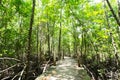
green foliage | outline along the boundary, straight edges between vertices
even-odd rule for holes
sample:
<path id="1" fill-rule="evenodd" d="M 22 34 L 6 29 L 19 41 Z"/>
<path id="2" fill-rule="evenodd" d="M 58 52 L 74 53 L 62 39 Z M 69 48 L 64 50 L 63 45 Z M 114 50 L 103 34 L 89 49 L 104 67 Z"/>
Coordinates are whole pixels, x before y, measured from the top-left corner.
<path id="1" fill-rule="evenodd" d="M 118 34 L 116 28 L 117 30 L 117 25 L 115 21 L 115 20 L 110 12 L 108 7 L 104 7 L 104 3 L 103 2 L 95 3 L 95 5 L 93 0 L 64 0 L 66 1 L 58 0 L 38 0 L 36 6 L 34 24 L 33 28 L 32 41 L 33 53 L 35 53 L 37 44 L 36 45 L 37 37 L 37 29 L 39 38 L 38 41 L 40 44 L 40 40 L 42 45 L 37 46 L 41 48 L 43 52 L 47 52 L 47 47 L 48 33 L 50 36 L 50 43 L 51 49 L 54 45 L 55 50 L 57 50 L 59 34 L 60 23 L 61 21 L 62 29 L 62 49 L 66 49 L 70 48 L 70 51 L 74 53 L 74 48 L 77 48 L 77 52 L 80 53 L 86 53 L 90 59 L 92 55 L 96 54 L 96 51 L 101 53 L 102 54 L 104 52 L 109 53 L 108 50 L 114 50 L 113 46 L 112 45 L 112 41 L 110 37 L 110 33 L 114 34 L 112 35 L 116 43 L 117 48 L 119 48 Z M 31 0 L 2 0 L 2 2 L 0 6 L 0 50 L 0 56 L 3 56 L 3 54 L 11 54 L 15 55 L 25 53 L 26 48 L 27 44 L 28 30 L 30 19 L 31 12 L 32 8 L 32 4 Z M 115 1 L 116 0 L 112 0 L 111 3 L 115 11 L 116 13 L 117 11 L 117 7 Z M 105 11 L 107 11 L 108 19 L 109 17 L 109 22 L 111 27 L 109 28 L 106 21 Z M 62 17 L 60 19 L 60 13 L 62 13 Z M 49 33 L 47 29 L 49 28 Z M 115 53 L 113 51 L 110 53 Z M 68 50 L 66 50 L 67 54 Z M 48 28 L 47 27 L 48 24 Z"/>

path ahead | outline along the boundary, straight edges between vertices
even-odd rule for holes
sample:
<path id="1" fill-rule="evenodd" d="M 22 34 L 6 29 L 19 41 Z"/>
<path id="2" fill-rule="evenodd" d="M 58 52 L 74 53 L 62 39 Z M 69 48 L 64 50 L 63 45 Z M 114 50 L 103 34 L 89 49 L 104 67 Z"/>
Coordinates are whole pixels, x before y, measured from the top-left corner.
<path id="1" fill-rule="evenodd" d="M 65 57 L 65 59 L 57 62 L 57 66 L 52 66 L 48 69 L 47 70 L 46 72 L 39 77 L 34 80 L 91 80 L 87 73 L 84 69 L 84 68 L 77 67 L 77 62 L 73 59 L 69 57 Z"/>

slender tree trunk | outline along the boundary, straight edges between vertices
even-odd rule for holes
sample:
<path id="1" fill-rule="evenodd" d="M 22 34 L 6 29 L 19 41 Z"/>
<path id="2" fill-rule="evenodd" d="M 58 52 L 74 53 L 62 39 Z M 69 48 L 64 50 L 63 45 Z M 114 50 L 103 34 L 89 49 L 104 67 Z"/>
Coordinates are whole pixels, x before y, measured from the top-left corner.
<path id="1" fill-rule="evenodd" d="M 51 43 L 52 48 L 50 49 L 52 49 L 53 57 L 53 62 L 56 67 L 56 56 L 55 52 L 54 48 L 55 50 L 54 41 L 54 36 L 53 38 L 54 34 L 55 21 L 54 20 L 53 27 L 53 29 L 52 33 L 53 31 L 52 36 L 52 45 Z"/>
<path id="2" fill-rule="evenodd" d="M 65 50 L 63 48 L 63 54 L 62 59 L 64 59 L 65 54 Z M 68 51 L 69 53 L 70 55 L 70 50 Z"/>
<path id="3" fill-rule="evenodd" d="M 118 25 L 120 26 L 120 21 L 114 11 L 109 1 L 110 0 L 106 0 L 107 3 L 109 7 L 111 12 L 113 15 L 113 16 L 115 19 Z"/>
<path id="4" fill-rule="evenodd" d="M 118 0 L 117 0 L 118 4 L 118 15 L 120 21 L 120 1 Z"/>
<path id="5" fill-rule="evenodd" d="M 87 47 L 86 36 L 86 34 L 88 33 L 84 32 L 84 54 L 87 55 L 86 51 L 87 53 Z"/>
<path id="6" fill-rule="evenodd" d="M 56 56 L 54 48 L 54 46 L 52 47 L 53 59 L 53 63 L 55 67 L 56 65 Z M 52 44 L 54 45 L 54 42 L 52 38 Z"/>
<path id="7" fill-rule="evenodd" d="M 2 0 L 0 0 L 0 5 L 2 2 Z"/>
<path id="8" fill-rule="evenodd" d="M 49 24 L 47 20 L 47 31 L 48 33 L 47 34 L 48 46 L 48 50 L 49 60 L 51 58 L 51 54 L 50 47 L 50 35 Z M 47 18 L 48 20 L 48 12 L 47 14 Z"/>
<path id="9" fill-rule="evenodd" d="M 117 0 L 118 4 L 118 18 L 120 21 L 120 1 L 118 0 Z M 120 39 L 120 26 L 117 27 L 117 32 L 119 36 L 119 41 Z M 120 48 L 120 41 L 118 44 Z"/>
<path id="10" fill-rule="evenodd" d="M 31 16 L 29 28 L 28 39 L 28 43 L 27 56 L 27 62 L 26 66 L 27 64 L 26 71 L 26 80 L 28 80 L 29 76 L 28 78 L 28 74 L 30 69 L 30 58 L 31 52 L 31 48 L 32 36 L 31 38 L 32 34 L 32 28 L 34 20 L 34 16 L 35 6 L 35 0 L 33 0 L 33 3 Z"/>
<path id="11" fill-rule="evenodd" d="M 113 15 L 113 16 L 115 19 L 118 25 L 117 27 L 117 31 L 119 38 L 120 41 L 120 1 L 118 0 L 118 18 L 117 15 L 116 16 L 115 12 L 112 7 L 109 1 L 110 0 L 106 0 L 107 3 L 109 7 L 111 12 Z M 120 47 L 120 43 L 118 43 L 119 45 Z"/>
<path id="12" fill-rule="evenodd" d="M 86 59 L 83 59 L 85 57 L 82 57 L 86 55 L 83 55 L 83 48 L 84 38 L 83 34 L 84 36 L 83 32 L 83 30 L 81 36 L 82 36 L 81 47 L 81 53 L 80 51 L 81 55 L 82 60 L 81 58 L 82 62 L 81 60 L 82 63 L 83 61 L 84 60 Z M 84 63 L 85 62 L 87 61 L 84 61 Z"/>
<path id="13" fill-rule="evenodd" d="M 59 36 L 59 41 L 58 50 L 58 54 L 60 60 L 61 58 L 61 26 L 62 28 L 61 23 L 60 21 L 60 25 Z"/>
<path id="14" fill-rule="evenodd" d="M 39 57 L 39 61 L 41 61 L 42 49 L 42 42 L 40 38 L 40 40 L 39 47 L 40 45 L 39 50 L 40 52 Z"/>
<path id="15" fill-rule="evenodd" d="M 39 46 L 39 26 L 37 26 L 36 37 L 36 43 L 37 47 L 36 45 L 37 53 L 37 59 L 36 64 L 37 62 L 37 67 L 39 68 L 40 59 Z M 39 69 L 38 72 L 39 74 Z"/>
<path id="16" fill-rule="evenodd" d="M 6 35 L 7 35 L 6 31 L 4 31 L 6 32 L 3 34 L 5 35 L 4 38 L 4 50 L 7 50 L 7 40 Z M 8 29 L 7 28 L 7 23 L 8 25 L 7 21 L 6 19 L 3 25 L 4 27 L 5 25 L 5 29 L 6 30 Z M 7 16 L 7 12 L 5 13 L 4 14 L 3 19 L 5 15 L 6 16 Z"/>
<path id="17" fill-rule="evenodd" d="M 74 52 L 77 58 L 79 68 L 81 63 L 80 60 L 80 54 L 78 50 L 79 41 L 77 32 L 76 31 L 76 26 L 73 25 L 73 31 L 74 43 Z"/>
<path id="18" fill-rule="evenodd" d="M 39 45 L 38 47 L 39 43 L 39 29 L 37 25 L 36 37 L 37 38 L 36 40 L 37 42 L 36 43 L 37 47 L 36 45 L 37 53 L 38 57 L 39 56 L 38 52 L 39 54 Z"/>
<path id="19" fill-rule="evenodd" d="M 117 32 L 119 36 L 119 40 L 120 38 L 120 19 L 119 21 L 120 17 L 120 4 L 119 0 L 118 1 L 118 18 L 117 15 L 116 16 L 115 12 L 112 7 L 109 1 L 110 0 L 106 0 L 107 3 L 109 7 L 111 12 L 113 15 L 113 16 L 115 19 L 118 25 L 117 28 Z"/>
<path id="20" fill-rule="evenodd" d="M 62 21 L 61 22 L 60 20 L 60 26 L 59 33 L 59 39 L 58 50 L 58 54 L 60 60 L 61 58 L 61 40 L 62 28 Z M 62 20 L 62 7 L 61 6 L 60 18 L 60 19 L 61 21 Z M 61 2 L 62 2 L 62 1 L 61 0 Z"/>
<path id="21" fill-rule="evenodd" d="M 77 57 L 77 45 L 76 34 L 77 36 L 76 32 L 76 28 L 73 24 L 73 32 L 74 44 L 74 53 Z"/>
<path id="22" fill-rule="evenodd" d="M 110 28 L 110 26 L 108 18 L 107 11 L 106 10 L 104 11 L 105 17 L 107 19 L 105 19 L 107 27 L 108 27 L 109 30 Z M 108 46 L 112 47 L 111 46 L 111 44 L 109 44 L 110 38 L 108 38 Z M 105 1 L 104 4 L 104 9 L 106 9 L 106 6 Z M 109 55 L 111 52 L 109 48 L 108 51 Z M 111 36 L 109 34 L 108 32 L 108 36 Z"/>
<path id="23" fill-rule="evenodd" d="M 118 52 L 114 39 L 113 35 L 112 37 L 112 32 L 109 33 L 109 34 L 111 41 L 111 43 L 114 49 L 115 56 L 117 64 L 118 66 Z M 110 29 L 110 25 L 108 16 L 106 10 L 105 13 L 107 23 L 108 29 Z M 109 6 L 110 4 L 108 0 L 107 0 L 105 1 L 108 1 Z M 104 4 L 104 6 L 105 6 L 105 5 Z M 119 33 L 118 32 L 118 34 L 119 34 Z"/>

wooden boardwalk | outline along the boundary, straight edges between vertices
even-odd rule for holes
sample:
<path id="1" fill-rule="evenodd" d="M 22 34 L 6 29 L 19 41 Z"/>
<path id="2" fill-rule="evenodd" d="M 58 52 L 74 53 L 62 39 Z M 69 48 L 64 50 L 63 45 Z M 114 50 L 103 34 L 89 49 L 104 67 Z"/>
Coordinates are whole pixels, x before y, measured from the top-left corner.
<path id="1" fill-rule="evenodd" d="M 88 75 L 86 71 L 85 72 L 84 68 L 80 67 L 77 67 L 77 61 L 76 61 L 73 59 L 69 57 L 65 57 L 65 59 L 57 62 L 57 66 L 52 66 L 48 69 L 47 69 L 45 73 L 36 78 L 35 80 L 91 80 L 91 79 Z"/>

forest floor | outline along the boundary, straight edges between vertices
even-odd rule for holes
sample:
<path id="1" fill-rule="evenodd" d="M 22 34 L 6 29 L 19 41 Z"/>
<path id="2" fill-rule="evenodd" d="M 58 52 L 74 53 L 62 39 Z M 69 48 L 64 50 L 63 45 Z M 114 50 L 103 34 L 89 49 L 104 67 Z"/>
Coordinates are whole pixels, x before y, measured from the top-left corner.
<path id="1" fill-rule="evenodd" d="M 72 58 L 68 57 L 64 57 L 66 58 L 63 60 L 61 60 L 57 62 L 56 66 L 52 66 L 47 69 L 46 72 L 41 75 L 34 80 L 91 80 L 91 79 L 87 73 L 87 71 L 82 67 L 78 67 L 77 65 L 77 61 Z"/>

